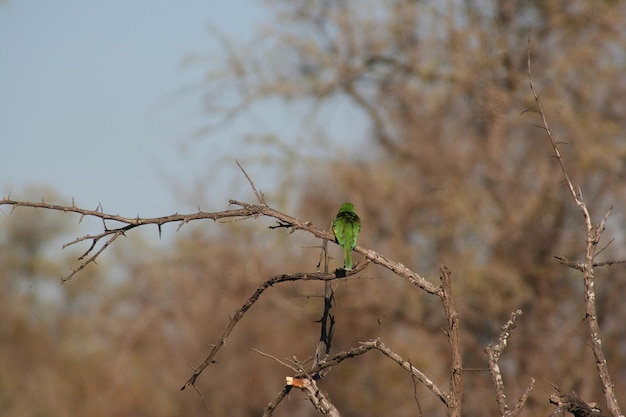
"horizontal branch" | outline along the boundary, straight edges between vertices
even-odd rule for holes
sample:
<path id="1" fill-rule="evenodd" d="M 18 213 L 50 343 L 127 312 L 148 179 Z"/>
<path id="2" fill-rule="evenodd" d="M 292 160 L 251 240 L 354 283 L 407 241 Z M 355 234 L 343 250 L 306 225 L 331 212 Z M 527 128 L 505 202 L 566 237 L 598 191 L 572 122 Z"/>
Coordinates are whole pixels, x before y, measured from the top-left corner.
<path id="1" fill-rule="evenodd" d="M 80 214 L 81 218 L 86 217 L 98 218 L 103 221 L 103 232 L 98 234 L 91 234 L 78 238 L 63 246 L 66 247 L 84 241 L 91 241 L 90 247 L 78 259 L 83 260 L 96 248 L 99 241 L 104 238 L 110 236 L 110 239 L 89 258 L 81 263 L 64 281 L 68 280 L 90 263 L 95 262 L 96 258 L 118 237 L 123 235 L 128 231 L 137 227 L 147 225 L 157 225 L 160 234 L 162 225 L 169 223 L 180 223 L 179 228 L 191 221 L 206 219 L 216 220 L 220 219 L 269 217 L 276 219 L 281 227 L 289 228 L 293 231 L 302 230 L 309 232 L 316 237 L 334 242 L 335 238 L 329 231 L 317 228 L 309 221 L 303 221 L 271 208 L 264 204 L 254 205 L 233 200 L 229 200 L 229 204 L 239 206 L 239 209 L 211 212 L 205 212 L 200 210 L 196 213 L 186 214 L 176 214 L 153 218 L 127 217 L 105 213 L 100 210 L 90 210 L 77 207 L 73 204 L 69 206 L 50 204 L 42 202 L 38 203 L 19 201 L 3 198 L 0 202 L 0 206 L 27 207 Z M 406 267 L 402 263 L 395 262 L 372 250 L 366 249 L 360 246 L 355 246 L 354 251 L 363 255 L 370 261 L 388 269 L 430 294 L 439 295 L 441 289 Z M 106 221 L 114 221 L 123 224 L 118 227 L 111 228 L 107 225 Z"/>

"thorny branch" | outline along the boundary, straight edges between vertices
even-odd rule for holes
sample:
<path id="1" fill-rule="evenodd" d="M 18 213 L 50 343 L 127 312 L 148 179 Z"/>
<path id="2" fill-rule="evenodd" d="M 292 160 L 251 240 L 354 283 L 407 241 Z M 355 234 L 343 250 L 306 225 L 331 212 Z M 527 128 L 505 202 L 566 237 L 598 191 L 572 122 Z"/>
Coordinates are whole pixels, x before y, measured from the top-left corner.
<path id="1" fill-rule="evenodd" d="M 109 237 L 102 247 L 88 259 L 84 261 L 67 276 L 62 281 L 67 281 L 90 263 L 95 262 L 96 258 L 112 243 L 120 236 L 137 227 L 147 225 L 156 225 L 160 230 L 163 225 L 169 223 L 179 223 L 179 229 L 184 225 L 195 220 L 209 219 L 216 220 L 223 219 L 268 217 L 276 219 L 281 227 L 289 227 L 292 231 L 304 230 L 319 238 L 334 241 L 334 236 L 328 231 L 317 228 L 308 221 L 303 221 L 262 204 L 258 205 L 250 204 L 229 199 L 229 204 L 239 206 L 239 209 L 211 212 L 204 212 L 200 210 L 196 213 L 186 214 L 175 214 L 168 216 L 149 218 L 132 218 L 109 214 L 96 210 L 89 210 L 77 207 L 51 204 L 20 201 L 3 198 L 0 202 L 0 206 L 42 208 L 55 211 L 76 213 L 84 217 L 91 217 L 101 219 L 104 225 L 103 233 L 85 235 L 63 246 L 66 247 L 84 241 L 91 241 L 91 246 L 79 259 L 83 259 L 94 251 L 101 239 Z M 367 261 L 380 265 L 394 272 L 428 293 L 438 295 L 442 290 L 418 274 L 410 270 L 402 264 L 391 260 L 375 251 L 356 246 L 354 251 L 366 257 Z M 122 222 L 122 226 L 110 228 L 106 222 Z M 367 265 L 363 265 L 351 272 L 356 273 Z"/>
<path id="2" fill-rule="evenodd" d="M 329 316 L 323 319 L 326 333 L 321 335 L 324 354 L 317 352 L 311 369 L 306 370 L 300 365 L 297 369 L 301 371 L 295 378 L 309 378 L 310 382 L 304 391 L 318 410 L 337 415 L 336 409 L 316 388 L 315 380 L 323 377 L 328 369 L 344 360 L 361 354 L 371 349 L 377 349 L 397 363 L 411 374 L 413 378 L 423 383 L 447 405 L 451 397 L 442 391 L 428 378 L 410 363 L 389 349 L 379 340 L 365 342 L 354 349 L 329 356 L 329 351 L 334 325 L 329 311 L 332 301 L 332 290 L 328 285 L 334 280 L 358 273 L 372 263 L 380 264 L 428 293 L 445 298 L 445 291 L 399 263 L 390 260 L 376 252 L 358 246 L 353 250 L 365 256 L 366 261 L 359 263 L 353 271 L 336 270 L 332 273 L 303 273 L 274 276 L 260 285 L 252 295 L 235 313 L 219 339 L 203 362 L 194 371 L 181 390 L 191 385 L 199 392 L 196 383 L 197 377 L 213 362 L 235 327 L 264 291 L 276 284 L 299 280 L 319 280 L 325 282 L 325 314 Z M 169 223 L 179 223 L 179 229 L 190 221 L 206 219 L 216 220 L 267 217 L 274 218 L 278 224 L 269 228 L 289 228 L 292 233 L 297 230 L 304 230 L 326 242 L 335 240 L 331 232 L 316 228 L 309 221 L 303 221 L 271 208 L 265 202 L 263 194 L 257 190 L 250 178 L 239 164 L 250 184 L 260 204 L 249 204 L 230 199 L 229 203 L 238 207 L 237 209 L 214 212 L 205 212 L 199 209 L 197 213 L 185 214 L 175 214 L 156 218 L 127 217 L 105 213 L 100 207 L 95 210 L 84 209 L 76 206 L 73 201 L 71 206 L 52 204 L 12 200 L 6 197 L 0 200 L 0 206 L 12 206 L 13 210 L 19 207 L 41 208 L 56 211 L 79 214 L 81 222 L 84 217 L 96 218 L 102 221 L 103 229 L 100 233 L 88 234 L 65 244 L 63 248 L 83 242 L 90 242 L 89 248 L 78 258 L 81 264 L 62 280 L 67 281 L 91 263 L 95 263 L 99 255 L 120 236 L 137 227 L 147 225 L 156 225 L 160 236 L 162 225 Z M 270 415 L 289 392 L 291 386 L 286 386 L 266 408 L 265 415 Z"/>
<path id="3" fill-rule="evenodd" d="M 596 298 L 594 274 L 594 259 L 597 253 L 597 248 L 607 220 L 613 208 L 610 208 L 597 226 L 593 224 L 588 208 L 583 198 L 581 189 L 574 186 L 567 172 L 556 141 L 553 136 L 534 84 L 531 69 L 531 52 L 532 46 L 529 32 L 528 40 L 527 61 L 529 84 L 548 139 L 561 169 L 568 190 L 574 202 L 581 210 L 584 220 L 586 231 L 585 259 L 579 264 L 574 264 L 576 268 L 582 272 L 585 290 L 585 299 L 586 319 L 590 330 L 591 344 L 606 403 L 612 415 L 616 417 L 622 415 L 614 390 L 614 385 L 610 376 L 602 345 L 596 307 Z"/>
<path id="4" fill-rule="evenodd" d="M 66 206 L 41 202 L 32 202 L 18 201 L 5 197 L 0 202 L 0 206 L 12 206 L 13 210 L 18 207 L 40 208 L 67 213 L 81 214 L 80 222 L 85 217 L 97 218 L 103 222 L 103 229 L 101 233 L 84 235 L 62 246 L 65 248 L 83 242 L 90 242 L 90 247 L 77 259 L 82 262 L 72 270 L 70 274 L 63 278 L 64 282 L 71 279 L 74 275 L 91 263 L 95 263 L 98 256 L 120 236 L 125 236 L 126 232 L 140 226 L 149 225 L 156 225 L 160 232 L 163 225 L 169 223 L 179 223 L 179 229 L 184 225 L 193 220 L 208 219 L 216 220 L 224 218 L 232 218 L 258 216 L 262 209 L 252 210 L 244 208 L 211 213 L 200 211 L 190 214 L 175 214 L 167 216 L 151 218 L 143 218 L 137 217 L 133 218 L 110 214 L 104 212 L 100 210 L 91 210 L 77 207 L 73 202 L 71 206 Z M 113 227 L 109 223 L 121 223 L 121 226 Z M 109 238 L 101 246 L 97 246 L 104 238 Z M 231 200 L 232 205 L 238 203 Z M 297 228 L 297 223 L 291 226 Z"/>

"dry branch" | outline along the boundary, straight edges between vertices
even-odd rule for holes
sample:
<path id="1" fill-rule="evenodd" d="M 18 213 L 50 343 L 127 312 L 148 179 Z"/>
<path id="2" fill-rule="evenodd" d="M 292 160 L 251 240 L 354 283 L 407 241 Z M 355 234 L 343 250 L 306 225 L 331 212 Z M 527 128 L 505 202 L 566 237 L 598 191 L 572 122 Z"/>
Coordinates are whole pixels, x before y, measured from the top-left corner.
<path id="1" fill-rule="evenodd" d="M 294 378 L 288 377 L 287 381 L 289 385 L 299 388 L 303 391 L 317 410 L 321 414 L 333 417 L 340 417 L 340 414 L 336 407 L 332 404 L 326 395 L 318 388 L 315 380 L 310 378 Z"/>
<path id="2" fill-rule="evenodd" d="M 572 414 L 576 417 L 608 417 L 596 408 L 594 403 L 590 404 L 586 403 L 579 397 L 577 393 L 573 392 L 570 394 L 564 394 L 560 393 L 551 395 L 550 402 L 558 406 L 550 416 L 562 416 L 564 412 L 568 412 Z"/>
<path id="3" fill-rule="evenodd" d="M 287 377 L 288 385 L 300 388 L 306 388 L 307 384 L 312 383 L 326 375 L 321 371 L 337 365 L 345 360 L 359 356 L 373 349 L 376 349 L 398 364 L 414 378 L 423 384 L 445 404 L 448 405 L 450 395 L 441 390 L 435 383 L 422 372 L 416 368 L 408 361 L 393 351 L 388 347 L 379 339 L 374 339 L 359 343 L 360 345 L 351 349 L 327 356 L 313 365 L 311 369 L 305 370 L 293 376 Z"/>
<path id="4" fill-rule="evenodd" d="M 101 233 L 85 235 L 63 245 L 64 248 L 86 241 L 90 242 L 90 246 L 78 259 L 80 263 L 78 267 L 72 269 L 71 273 L 62 279 L 67 281 L 91 263 L 95 263 L 98 256 L 106 249 L 119 237 L 124 235 L 129 231 L 137 227 L 147 225 L 156 225 L 160 231 L 163 225 L 169 223 L 180 223 L 179 228 L 190 221 L 204 219 L 210 219 L 215 220 L 225 218 L 249 217 L 253 215 L 250 210 L 245 208 L 212 213 L 199 211 L 191 214 L 176 214 L 153 218 L 127 217 L 105 213 L 100 210 L 92 210 L 80 208 L 74 205 L 66 206 L 46 203 L 42 201 L 38 203 L 12 200 L 4 197 L 0 202 L 0 206 L 25 207 L 46 209 L 59 212 L 80 214 L 80 220 L 86 217 L 96 218 L 102 221 L 103 229 Z M 110 222 L 121 223 L 121 226 L 113 227 L 108 226 Z M 102 245 L 98 245 L 104 238 L 108 238 Z"/>
<path id="5" fill-rule="evenodd" d="M 3 198 L 0 202 L 0 206 L 42 208 L 55 211 L 76 213 L 84 217 L 100 218 L 104 224 L 102 233 L 85 235 L 63 246 L 66 247 L 84 241 L 91 241 L 91 247 L 78 259 L 83 259 L 95 249 L 99 241 L 108 236 L 112 236 L 96 253 L 73 270 L 64 280 L 68 280 L 90 263 L 95 262 L 96 258 L 118 237 L 137 227 L 147 225 L 156 225 L 160 228 L 166 223 L 180 223 L 179 228 L 190 221 L 206 219 L 216 220 L 221 219 L 269 217 L 276 219 L 282 227 L 286 227 L 292 230 L 304 230 L 319 238 L 334 241 L 334 236 L 328 231 L 317 228 L 308 221 L 303 221 L 271 208 L 266 205 L 256 205 L 230 200 L 229 204 L 242 207 L 238 209 L 213 212 L 200 212 L 188 214 L 175 214 L 167 216 L 153 218 L 127 217 L 109 214 L 96 210 L 88 210 L 73 206 L 68 206 L 20 201 Z M 428 293 L 438 295 L 441 289 L 398 262 L 393 261 L 378 253 L 360 246 L 356 246 L 354 251 L 365 256 L 368 261 L 378 264 L 392 271 Z M 105 222 L 112 221 L 122 223 L 121 227 L 109 228 Z M 353 274 L 363 269 L 366 264 L 349 273 Z"/>
<path id="6" fill-rule="evenodd" d="M 272 402 L 269 403 L 266 407 L 263 414 L 263 417 L 269 417 L 273 415 L 273 412 L 282 401 L 289 393 L 291 389 L 291 386 L 286 385 L 277 395 Z"/>
<path id="7" fill-rule="evenodd" d="M 612 415 L 617 417 L 622 415 L 614 390 L 614 385 L 610 376 L 602 345 L 596 307 L 596 297 L 594 273 L 594 259 L 597 254 L 598 246 L 601 236 L 605 229 L 605 224 L 612 210 L 609 209 L 599 224 L 594 226 L 587 206 L 583 198 L 581 189 L 574 186 L 568 174 L 556 141 L 553 136 L 534 84 L 531 69 L 531 54 L 530 35 L 529 33 L 527 56 L 528 77 L 531 91 L 544 127 L 546 134 L 562 172 L 568 190 L 574 202 L 581 210 L 584 220 L 586 233 L 585 252 L 584 260 L 579 263 L 571 263 L 582 272 L 585 291 L 585 302 L 586 320 L 590 329 L 591 344 L 606 403 Z"/>
<path id="8" fill-rule="evenodd" d="M 451 355 L 450 374 L 450 393 L 447 398 L 446 402 L 448 406 L 447 412 L 449 417 L 460 417 L 463 394 L 463 371 L 461 347 L 459 321 L 459 316 L 456 310 L 453 297 L 451 279 L 450 273 L 445 266 L 440 266 L 440 279 L 442 283 L 442 290 L 440 294 L 448 326 L 446 331 L 450 348 Z"/>
<path id="9" fill-rule="evenodd" d="M 507 344 L 508 338 L 511 332 L 515 327 L 518 318 L 523 314 L 521 310 L 517 310 L 512 313 L 510 318 L 502 328 L 496 344 L 494 345 L 490 344 L 486 347 L 485 351 L 488 357 L 489 369 L 494 385 L 496 393 L 496 399 L 501 417 L 514 417 L 520 414 L 534 386 L 535 379 L 531 377 L 531 382 L 522 395 L 513 410 L 510 410 L 506 402 L 506 396 L 502 376 L 499 365 L 499 360 Z"/>
<path id="10" fill-rule="evenodd" d="M 274 285 L 285 282 L 304 280 L 318 280 L 323 281 L 332 280 L 337 278 L 334 274 L 314 273 L 301 273 L 289 275 L 285 274 L 275 276 L 264 282 L 253 294 L 236 312 L 231 319 L 230 322 L 224 331 L 217 344 L 215 344 L 210 353 L 200 366 L 195 369 L 192 375 L 180 389 L 183 390 L 190 385 L 195 386 L 195 382 L 198 376 L 213 362 L 215 357 L 221 348 L 226 342 L 233 329 L 245 314 L 259 298 L 264 291 Z"/>
<path id="11" fill-rule="evenodd" d="M 413 366 L 410 362 L 391 350 L 379 339 L 373 340 L 361 343 L 363 347 L 375 348 L 398 364 L 420 382 L 423 384 L 445 404 L 448 406 L 449 395 L 440 389 L 434 382 L 418 369 Z"/>

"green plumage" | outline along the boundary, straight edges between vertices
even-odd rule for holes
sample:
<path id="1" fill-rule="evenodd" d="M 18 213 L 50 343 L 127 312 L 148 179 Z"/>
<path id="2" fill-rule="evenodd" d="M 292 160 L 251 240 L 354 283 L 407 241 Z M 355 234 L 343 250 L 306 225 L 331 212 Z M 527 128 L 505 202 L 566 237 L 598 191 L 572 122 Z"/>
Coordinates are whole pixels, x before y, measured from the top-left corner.
<path id="1" fill-rule="evenodd" d="M 340 209 L 333 222 L 333 231 L 337 242 L 344 250 L 344 270 L 352 270 L 352 259 L 351 252 L 356 245 L 361 225 L 359 216 L 355 213 L 354 208 L 352 203 L 346 202 L 341 205 Z"/>

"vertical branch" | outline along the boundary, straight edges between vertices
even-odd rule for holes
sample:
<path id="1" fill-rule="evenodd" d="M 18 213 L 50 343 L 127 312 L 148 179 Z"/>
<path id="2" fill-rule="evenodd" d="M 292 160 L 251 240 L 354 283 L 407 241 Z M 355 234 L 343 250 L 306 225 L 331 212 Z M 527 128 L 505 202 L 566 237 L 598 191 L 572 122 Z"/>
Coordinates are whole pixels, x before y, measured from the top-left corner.
<path id="1" fill-rule="evenodd" d="M 622 416 L 618 402 L 615 395 L 614 388 L 609 372 L 606 359 L 602 347 L 602 343 L 597 315 L 594 273 L 594 259 L 599 241 L 605 227 L 605 223 L 611 211 L 609 210 L 599 225 L 594 226 L 589 212 L 580 189 L 575 188 L 569 177 L 556 142 L 550 129 L 532 78 L 531 65 L 531 54 L 530 35 L 529 33 L 527 56 L 528 76 L 531 90 L 546 133 L 562 172 L 570 195 L 581 211 L 584 219 L 586 232 L 585 259 L 578 267 L 583 273 L 585 292 L 585 301 L 586 319 L 589 327 L 591 339 L 591 345 L 607 406 L 613 416 Z"/>
<path id="2" fill-rule="evenodd" d="M 326 356 L 330 353 L 335 324 L 334 316 L 330 312 L 334 299 L 334 292 L 331 286 L 331 281 L 325 281 L 324 308 L 322 316 L 318 322 L 321 324 L 320 337 L 316 349 L 313 367 L 317 366 L 323 359 Z"/>
<path id="3" fill-rule="evenodd" d="M 314 369 L 330 352 L 335 323 L 334 316 L 330 313 L 334 300 L 334 292 L 331 281 L 324 281 L 324 307 L 322 316 L 319 321 L 321 327 L 319 340 L 316 348 L 313 366 Z M 322 252 L 320 258 L 320 264 L 318 264 L 318 271 L 323 258 L 324 266 L 324 273 L 327 273 L 329 268 L 328 243 L 328 239 L 323 239 L 322 248 Z M 331 231 L 332 229 L 332 221 L 331 223 Z"/>
<path id="4" fill-rule="evenodd" d="M 440 268 L 440 278 L 442 282 L 442 288 L 439 295 L 443 303 L 444 310 L 448 325 L 446 333 L 449 341 L 451 354 L 451 365 L 450 390 L 447 400 L 448 409 L 447 414 L 450 417 L 460 417 L 463 392 L 463 373 L 459 321 L 459 316 L 455 308 L 452 290 L 450 272 L 443 264 Z"/>
<path id="5" fill-rule="evenodd" d="M 602 347 L 602 343 L 596 307 L 596 298 L 593 259 L 595 255 L 595 251 L 607 217 L 605 217 L 599 226 L 595 228 L 589 225 L 587 229 L 587 241 L 583 266 L 583 272 L 585 292 L 585 300 L 586 320 L 589 327 L 591 339 L 591 345 L 602 386 L 603 392 L 607 406 L 613 416 L 622 416 L 621 411 L 614 392 L 614 385 L 610 376 L 605 356 Z"/>
<path id="6" fill-rule="evenodd" d="M 496 393 L 496 399 L 501 417 L 514 417 L 520 414 L 533 388 L 535 381 L 532 377 L 531 382 L 521 397 L 513 410 L 510 410 L 506 402 L 506 398 L 502 376 L 499 365 L 499 360 L 507 344 L 508 337 L 516 325 L 517 320 L 522 314 L 522 310 L 517 310 L 512 313 L 510 318 L 502 328 L 501 333 L 495 345 L 490 344 L 486 347 L 485 351 L 488 357 L 489 369 L 494 385 Z"/>

